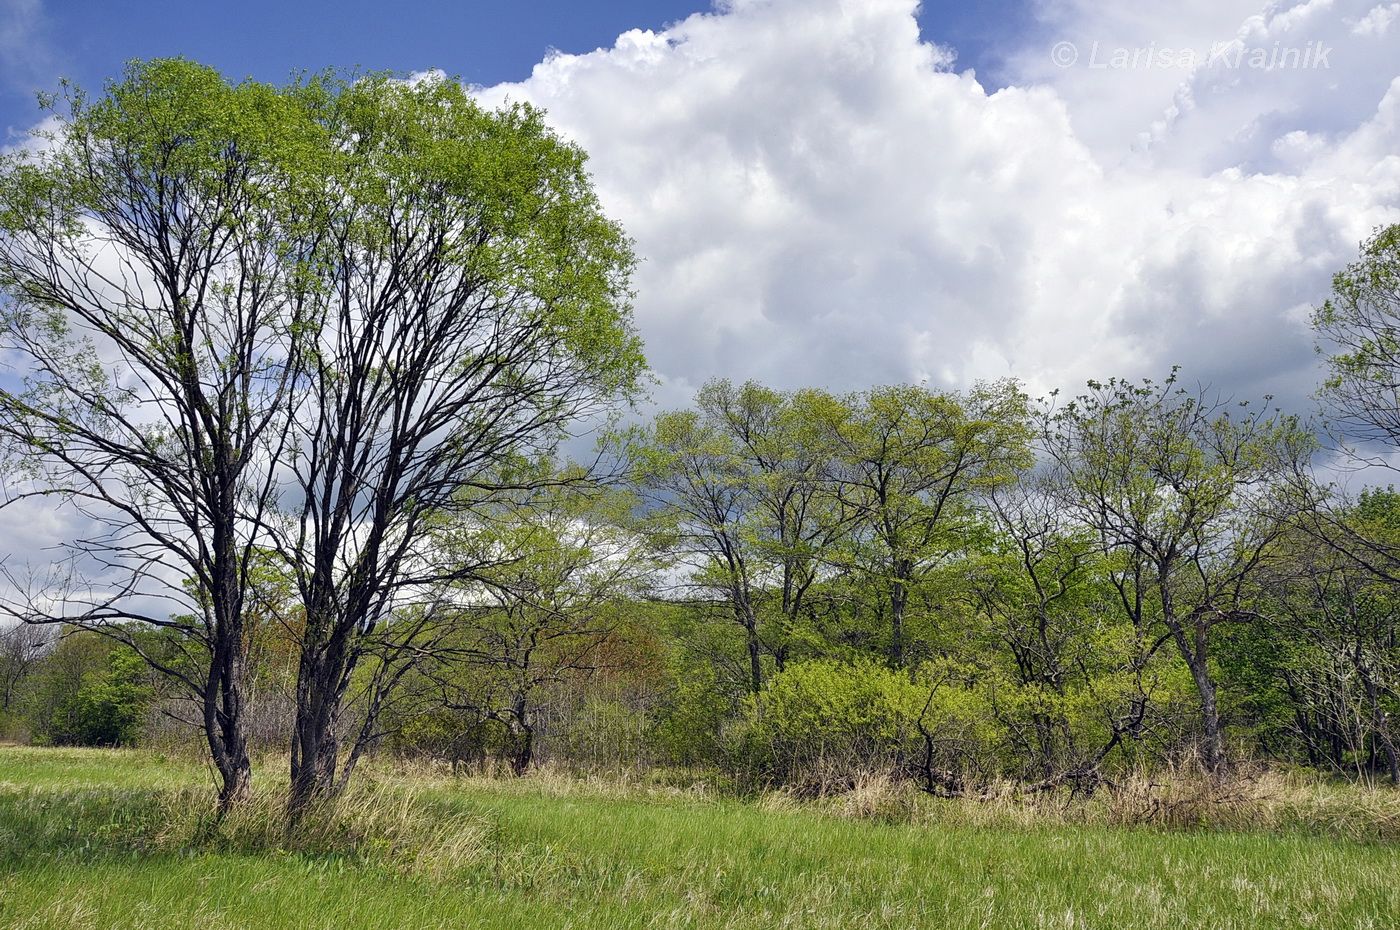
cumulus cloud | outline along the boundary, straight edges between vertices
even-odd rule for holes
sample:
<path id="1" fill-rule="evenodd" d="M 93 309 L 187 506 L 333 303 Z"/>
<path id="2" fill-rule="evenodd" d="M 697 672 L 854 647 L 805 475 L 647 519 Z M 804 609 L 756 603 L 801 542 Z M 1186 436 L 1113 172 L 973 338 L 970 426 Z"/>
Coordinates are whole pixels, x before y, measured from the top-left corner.
<path id="1" fill-rule="evenodd" d="M 1400 219 L 1396 156 L 1400 28 L 1388 27 L 1388 8 L 1362 2 L 1149 4 L 1109 14 L 1082 0 L 1046 6 L 1044 29 L 1010 60 L 1022 71 L 1004 89 L 988 92 L 972 71 L 955 71 L 953 52 L 918 31 L 915 0 L 736 0 L 659 32 L 629 31 L 607 50 L 547 57 L 522 83 L 478 89 L 483 100 L 526 99 L 548 108 L 552 122 L 586 148 L 605 203 L 635 237 L 642 257 L 637 307 L 652 362 L 663 379 L 662 403 L 677 403 L 710 375 L 845 388 L 907 379 L 957 386 L 979 377 L 1016 375 L 1035 389 L 1073 387 L 1089 376 L 1159 374 L 1175 363 L 1232 393 L 1274 393 L 1290 404 L 1303 405 L 1317 378 L 1306 314 L 1373 226 Z M 1314 41 L 1333 46 L 1327 70 L 1057 68 L 1048 55 L 1055 35 L 1112 46 L 1213 47 Z"/>

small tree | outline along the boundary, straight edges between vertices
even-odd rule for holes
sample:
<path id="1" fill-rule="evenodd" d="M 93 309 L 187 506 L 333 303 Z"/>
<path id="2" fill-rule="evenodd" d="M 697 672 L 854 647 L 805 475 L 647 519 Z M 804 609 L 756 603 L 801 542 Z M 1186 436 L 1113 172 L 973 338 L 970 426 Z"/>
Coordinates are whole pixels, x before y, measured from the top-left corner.
<path id="1" fill-rule="evenodd" d="M 1400 784 L 1400 735 L 1394 721 L 1400 710 L 1400 609 L 1394 584 L 1346 555 L 1346 540 L 1319 546 L 1313 526 L 1305 523 L 1305 531 L 1292 533 L 1284 540 L 1284 555 L 1271 569 L 1266 600 L 1277 619 L 1264 636 L 1246 643 L 1242 658 L 1254 675 L 1274 678 L 1256 682 L 1251 696 L 1256 703 L 1268 701 L 1270 686 L 1278 682 L 1291 713 L 1292 728 L 1313 765 L 1383 767 L 1393 782 Z M 1400 499 L 1393 490 L 1370 490 L 1345 514 L 1347 534 L 1360 534 L 1376 543 L 1393 545 L 1400 540 Z"/>
<path id="2" fill-rule="evenodd" d="M 1319 337 L 1320 349 L 1328 354 L 1329 373 L 1320 393 L 1345 437 L 1366 444 L 1377 444 L 1390 449 L 1400 447 L 1400 223 L 1378 231 L 1362 245 L 1359 259 L 1333 277 L 1331 297 L 1314 312 L 1313 323 Z M 1371 461 L 1395 467 L 1381 457 Z"/>
<path id="3" fill-rule="evenodd" d="M 684 584 L 715 597 L 742 632 L 747 663 L 742 675 L 752 693 L 762 690 L 764 664 L 758 601 L 763 580 L 760 553 L 748 530 L 758 510 L 758 500 L 733 435 L 699 411 L 687 410 L 660 413 L 648 429 L 632 434 L 629 454 L 634 464 L 633 476 L 642 494 L 663 523 L 670 548 L 677 557 Z"/>
<path id="4" fill-rule="evenodd" d="M 1174 375 L 1164 383 L 1091 382 L 1087 393 L 1045 416 L 1043 448 L 1058 473 L 1057 493 L 1063 506 L 1099 535 L 1108 552 L 1125 554 L 1136 583 L 1122 588 L 1131 610 L 1153 612 L 1191 673 L 1200 702 L 1202 759 L 1208 770 L 1217 771 L 1226 759 L 1216 676 L 1211 663 L 1211 631 L 1220 623 L 1256 620 L 1253 585 L 1288 523 L 1279 509 L 1281 488 L 1311 450 L 1311 439 L 1294 418 L 1255 412 L 1179 388 Z"/>
<path id="5" fill-rule="evenodd" d="M 965 561 L 966 586 L 984 623 L 973 627 L 969 653 L 989 672 L 984 678 L 997 691 L 997 666 L 1010 659 L 1007 695 L 993 695 L 993 706 L 1006 723 L 1010 741 L 1038 770 L 1045 788 L 1064 782 L 1085 790 L 1094 790 L 1102 764 L 1117 747 L 1140 734 L 1148 713 L 1150 684 L 1144 680 L 1152 648 L 1142 645 L 1133 613 L 1124 617 L 1115 583 L 1114 559 L 1096 546 L 1097 538 L 1057 501 L 1051 472 L 1041 468 L 1024 474 L 1017 483 L 993 491 L 986 500 L 995 531 L 989 546 Z"/>
<path id="6" fill-rule="evenodd" d="M 524 775 L 535 757 L 538 707 L 554 687 L 581 680 L 607 665 L 606 648 L 633 602 L 648 590 L 658 564 L 646 537 L 633 525 L 634 498 L 625 492 L 566 483 L 522 499 L 486 527 L 461 526 L 462 546 L 447 545 L 473 564 L 485 565 L 461 593 L 466 603 L 434 673 L 449 708 L 504 725 L 510 737 L 512 770 Z M 453 676 L 451 666 L 461 664 L 470 674 Z"/>
<path id="7" fill-rule="evenodd" d="M 696 397 L 701 415 L 730 438 L 733 456 L 753 505 L 742 531 L 752 547 L 763 590 L 759 613 L 776 617 L 763 641 L 774 658 L 777 671 L 783 671 L 795 642 L 800 642 L 812 596 L 824 576 L 830 576 L 833 552 L 850 525 L 840 498 L 828 478 L 836 449 L 822 424 L 830 422 L 841 402 L 821 390 L 782 392 L 751 382 L 737 387 L 725 380 L 708 382 Z"/>
<path id="8" fill-rule="evenodd" d="M 762 689 L 765 653 L 782 669 L 809 595 L 822 574 L 827 553 L 841 535 L 845 523 L 827 478 L 832 450 L 821 424 L 834 418 L 835 399 L 819 391 L 780 392 L 751 382 L 740 386 L 716 379 L 697 392 L 695 409 L 662 413 L 648 430 L 633 433 L 631 450 L 638 487 L 668 530 L 670 545 L 682 564 L 686 583 L 721 604 L 743 634 L 747 663 L 744 676 L 750 693 Z"/>
<path id="9" fill-rule="evenodd" d="M 45 628 L 25 624 L 0 629 L 0 716 L 9 713 L 22 685 L 51 647 L 51 638 Z"/>

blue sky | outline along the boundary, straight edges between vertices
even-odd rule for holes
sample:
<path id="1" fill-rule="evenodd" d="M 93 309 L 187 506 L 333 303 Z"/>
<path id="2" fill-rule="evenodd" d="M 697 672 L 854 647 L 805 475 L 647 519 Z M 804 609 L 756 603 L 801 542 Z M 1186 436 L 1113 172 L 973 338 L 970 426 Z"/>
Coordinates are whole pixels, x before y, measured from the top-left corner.
<path id="1" fill-rule="evenodd" d="M 546 0 L 455 2 L 448 0 L 394 3 L 347 0 L 337 3 L 246 0 L 236 3 L 89 0 L 0 0 L 0 29 L 25 19 L 23 44 L 5 51 L 31 60 L 8 66 L 0 61 L 0 126 L 22 131 L 35 120 L 34 91 L 64 76 L 96 89 L 129 59 L 180 55 L 216 66 L 230 75 L 279 81 L 298 69 L 357 67 L 409 71 L 438 68 L 478 85 L 523 80 L 548 49 L 577 53 L 611 45 L 618 35 L 632 28 L 656 29 L 712 6 L 703 0 L 614 0 L 605 3 Z M 993 73 L 999 66 L 998 44 L 1031 22 L 1027 4 L 997 0 L 991 3 L 928 2 L 919 17 L 927 35 L 959 48 L 959 65 Z"/>

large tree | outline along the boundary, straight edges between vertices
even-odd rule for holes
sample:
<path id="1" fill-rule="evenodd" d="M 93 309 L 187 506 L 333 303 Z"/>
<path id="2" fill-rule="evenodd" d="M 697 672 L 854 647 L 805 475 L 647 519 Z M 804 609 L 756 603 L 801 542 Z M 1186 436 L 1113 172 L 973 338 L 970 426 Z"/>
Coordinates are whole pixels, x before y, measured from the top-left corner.
<path id="1" fill-rule="evenodd" d="M 938 567 L 965 551 L 979 517 L 976 497 L 1014 480 L 1019 469 L 1029 464 L 1030 425 L 1026 398 L 1014 381 L 978 385 L 966 393 L 934 391 L 921 386 L 881 387 L 847 399 L 828 426 L 835 451 L 830 478 L 856 523 L 862 551 L 858 572 L 884 600 L 888 627 L 886 654 L 891 666 L 904 666 L 908 656 L 907 615 L 911 597 Z"/>
<path id="2" fill-rule="evenodd" d="M 458 581 L 475 569 L 430 543 L 435 527 L 447 519 L 469 520 L 500 496 L 555 480 L 516 464 L 548 455 L 577 422 L 613 409 L 636 393 L 645 365 L 630 314 L 629 276 L 634 262 L 628 238 L 600 209 L 580 149 L 562 141 L 530 106 L 483 110 L 457 82 L 438 78 L 408 83 L 372 75 L 355 81 L 323 80 L 303 88 L 299 96 L 328 141 L 316 163 L 323 195 L 307 208 L 321 234 L 314 251 L 303 369 L 298 373 L 294 454 L 287 459 L 292 504 L 275 530 L 273 546 L 295 578 L 304 611 L 291 765 L 293 809 L 344 784 L 337 772 L 347 695 L 361 660 L 377 650 L 404 651 L 412 639 L 391 617 L 421 616 L 436 587 Z"/>
<path id="3" fill-rule="evenodd" d="M 224 805 L 247 793 L 250 775 L 244 720 L 244 599 L 260 524 L 275 499 L 275 462 L 285 442 L 294 334 L 304 321 L 298 247 L 314 239 L 299 228 L 300 165 L 319 132 L 281 91 L 252 82 L 233 85 L 205 66 L 170 60 L 135 64 L 95 102 L 75 90 L 50 102 L 51 122 L 31 144 L 0 159 L 0 340 L 22 377 L 0 389 L 0 437 L 21 468 L 6 503 L 38 496 L 68 510 L 67 558 L 26 578 L 12 571 L 6 611 L 26 622 L 68 622 L 121 638 L 189 690 L 199 706 Z M 168 628 L 167 652 L 148 652 L 129 621 Z"/>

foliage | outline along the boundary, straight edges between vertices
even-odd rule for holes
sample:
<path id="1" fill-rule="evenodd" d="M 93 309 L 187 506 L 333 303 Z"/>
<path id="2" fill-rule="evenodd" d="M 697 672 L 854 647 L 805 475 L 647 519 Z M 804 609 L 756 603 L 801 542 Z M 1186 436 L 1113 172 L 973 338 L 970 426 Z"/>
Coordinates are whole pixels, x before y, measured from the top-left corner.
<path id="1" fill-rule="evenodd" d="M 1314 311 L 1313 324 L 1319 338 L 1319 348 L 1328 354 L 1329 373 L 1320 391 L 1338 425 L 1350 439 L 1393 446 L 1400 442 L 1400 324 L 1400 224 L 1378 229 L 1361 247 L 1359 258 L 1333 277 L 1331 297 Z"/>
<path id="2" fill-rule="evenodd" d="M 38 673 L 26 700 L 31 731 L 37 741 L 54 745 L 99 746 L 124 746 L 136 743 L 146 710 L 156 693 L 147 664 L 131 650 L 91 632 L 74 632 L 63 638 Z"/>
<path id="3" fill-rule="evenodd" d="M 741 741 L 741 759 L 775 782 L 814 783 L 821 787 L 853 776 L 857 771 L 888 767 L 908 750 L 926 697 L 926 689 L 919 688 L 905 672 L 889 669 L 866 658 L 852 662 L 817 660 L 792 664 L 770 680 L 764 690 L 750 699 L 746 726 L 737 739 Z"/>

